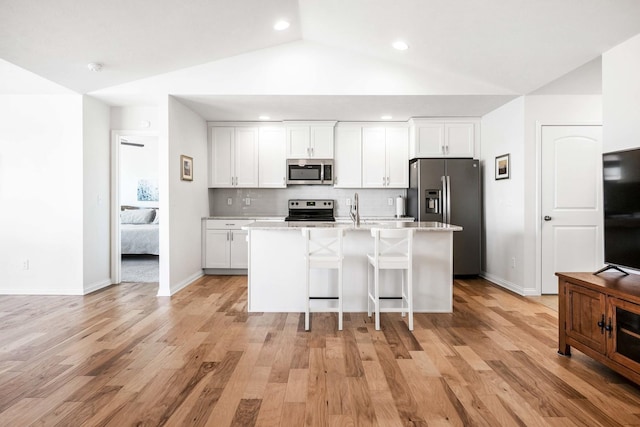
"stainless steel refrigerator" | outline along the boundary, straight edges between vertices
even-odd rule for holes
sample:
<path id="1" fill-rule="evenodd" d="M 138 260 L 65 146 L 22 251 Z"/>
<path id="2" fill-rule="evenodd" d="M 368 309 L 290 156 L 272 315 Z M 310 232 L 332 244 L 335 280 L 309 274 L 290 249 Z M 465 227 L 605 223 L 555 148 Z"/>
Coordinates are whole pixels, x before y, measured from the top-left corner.
<path id="1" fill-rule="evenodd" d="M 407 193 L 407 214 L 419 221 L 437 221 L 462 226 L 464 231 L 453 233 L 453 270 L 455 275 L 478 275 L 481 269 L 481 197 L 480 168 L 478 160 L 470 159 L 416 159 L 410 161 L 409 186 Z"/>

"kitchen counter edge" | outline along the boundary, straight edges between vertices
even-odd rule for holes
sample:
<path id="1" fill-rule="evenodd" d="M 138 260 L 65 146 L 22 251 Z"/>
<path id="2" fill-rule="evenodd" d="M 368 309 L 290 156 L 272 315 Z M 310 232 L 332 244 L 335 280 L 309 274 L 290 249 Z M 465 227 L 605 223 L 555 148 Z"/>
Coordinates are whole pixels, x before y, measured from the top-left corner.
<path id="1" fill-rule="evenodd" d="M 244 230 L 298 230 L 304 228 L 343 228 L 347 231 L 370 230 L 373 228 L 385 228 L 389 229 L 404 228 L 411 228 L 417 231 L 422 231 L 451 232 L 464 230 L 461 226 L 436 222 L 397 222 L 393 223 L 382 219 L 380 223 L 368 223 L 355 226 L 351 223 L 329 222 L 303 222 L 299 221 L 267 222 L 258 221 L 241 227 Z"/>

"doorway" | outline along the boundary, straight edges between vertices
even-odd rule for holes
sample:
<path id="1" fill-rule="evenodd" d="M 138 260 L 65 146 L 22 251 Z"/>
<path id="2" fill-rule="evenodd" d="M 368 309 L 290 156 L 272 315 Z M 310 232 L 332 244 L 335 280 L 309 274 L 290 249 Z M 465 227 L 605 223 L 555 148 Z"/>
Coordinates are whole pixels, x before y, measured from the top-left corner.
<path id="1" fill-rule="evenodd" d="M 602 265 L 603 259 L 602 163 L 602 126 L 557 126 L 543 125 L 541 132 L 541 294 L 557 294 L 558 290 L 555 272 L 595 271 Z"/>
<path id="2" fill-rule="evenodd" d="M 159 232 L 161 217 L 160 212 L 158 136 L 154 134 L 134 132 L 118 131 L 113 134 L 112 167 L 112 282 L 117 283 L 127 282 L 140 283 L 150 283 L 157 286 L 159 281 Z"/>

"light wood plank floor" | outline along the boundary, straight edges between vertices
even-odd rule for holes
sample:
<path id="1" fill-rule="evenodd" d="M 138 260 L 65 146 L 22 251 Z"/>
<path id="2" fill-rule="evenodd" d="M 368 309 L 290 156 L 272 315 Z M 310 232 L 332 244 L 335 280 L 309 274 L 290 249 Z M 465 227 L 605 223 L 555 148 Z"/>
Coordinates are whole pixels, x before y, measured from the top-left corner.
<path id="1" fill-rule="evenodd" d="M 155 297 L 155 286 L 130 284 L 114 286 L 85 297 L 0 296 L 0 426 L 54 425 L 71 426 L 201 426 L 399 425 L 432 426 L 591 426 L 640 425 L 640 388 L 575 350 L 571 358 L 557 356 L 557 312 L 545 304 L 511 294 L 481 279 L 456 280 L 454 314 L 416 314 L 414 334 L 409 333 L 404 319 L 394 312 L 382 316 L 383 331 L 376 331 L 366 314 L 345 314 L 344 331 L 337 332 L 335 314 L 313 314 L 311 332 L 305 332 L 302 314 L 246 313 L 246 277 L 207 276 L 170 299 Z"/>

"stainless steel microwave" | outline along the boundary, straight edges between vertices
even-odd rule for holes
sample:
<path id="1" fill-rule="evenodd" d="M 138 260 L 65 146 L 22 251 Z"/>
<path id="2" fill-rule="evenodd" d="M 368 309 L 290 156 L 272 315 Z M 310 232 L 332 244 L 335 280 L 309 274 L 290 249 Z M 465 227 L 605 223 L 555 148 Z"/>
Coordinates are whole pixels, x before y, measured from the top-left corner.
<path id="1" fill-rule="evenodd" d="M 311 184 L 332 185 L 334 182 L 334 164 L 332 159 L 287 159 L 287 184 Z"/>

